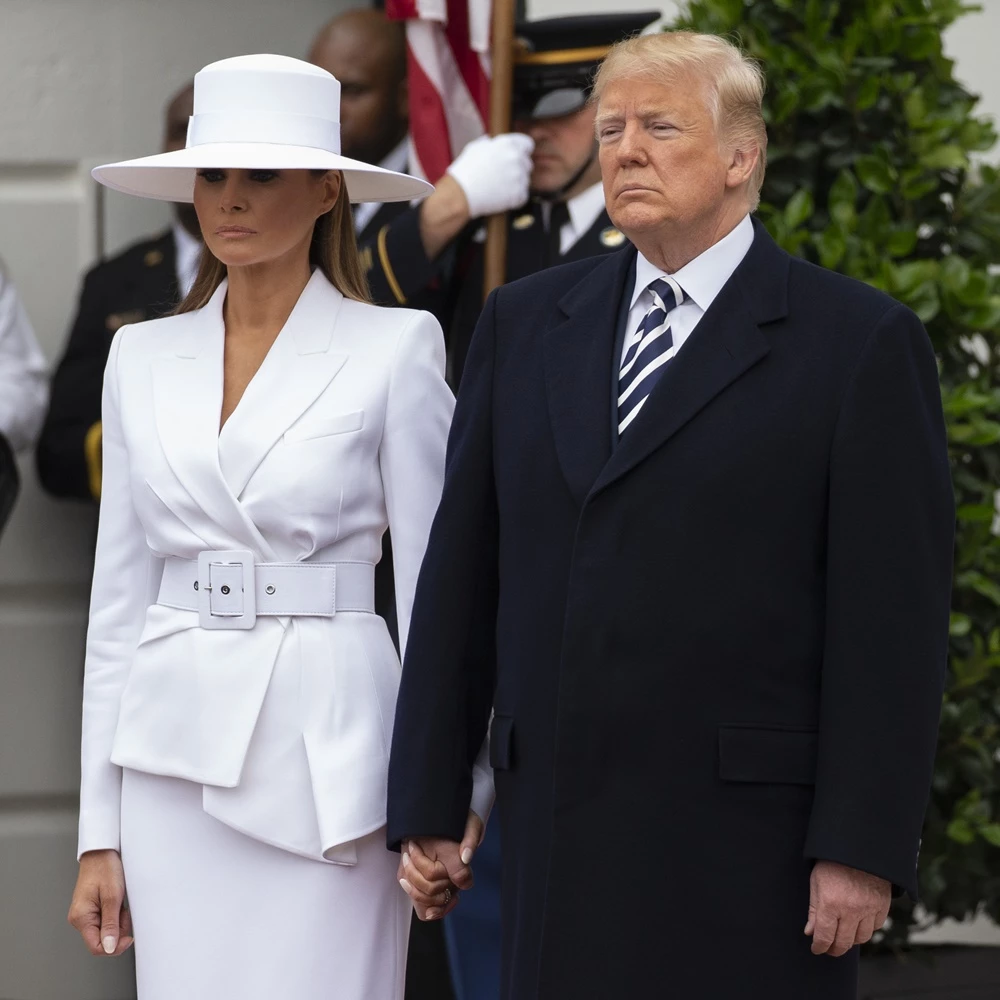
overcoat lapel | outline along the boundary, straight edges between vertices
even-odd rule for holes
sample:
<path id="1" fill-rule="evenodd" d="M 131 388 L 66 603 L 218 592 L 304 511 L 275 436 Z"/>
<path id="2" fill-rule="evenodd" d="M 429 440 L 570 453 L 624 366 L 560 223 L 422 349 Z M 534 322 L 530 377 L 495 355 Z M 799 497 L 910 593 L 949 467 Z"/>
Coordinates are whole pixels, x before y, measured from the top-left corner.
<path id="1" fill-rule="evenodd" d="M 750 250 L 655 386 L 637 419 L 622 437 L 620 443 L 594 483 L 592 496 L 623 476 L 673 436 L 720 393 L 765 357 L 771 348 L 759 326 L 787 315 L 788 256 L 779 250 L 761 226 L 755 222 L 755 238 Z"/>
<path id="2" fill-rule="evenodd" d="M 189 316 L 187 329 L 178 336 L 174 354 L 155 358 L 152 363 L 153 403 L 160 445 L 175 477 L 208 519 L 241 544 L 259 549 L 265 555 L 270 553 L 269 547 L 230 491 L 221 473 L 218 455 L 218 436 L 223 387 L 224 326 L 222 311 L 228 284 L 224 281 L 205 307 Z M 163 501 L 169 504 L 169 496 L 162 496 Z M 199 534 L 197 524 L 191 528 Z"/>
<path id="3" fill-rule="evenodd" d="M 611 453 L 608 429 L 610 421 L 611 391 L 610 369 L 621 295 L 635 259 L 635 251 L 631 247 L 604 259 L 559 301 L 559 318 L 544 334 L 544 364 L 549 413 L 557 453 L 564 476 L 577 502 L 582 504 Z"/>
<path id="4" fill-rule="evenodd" d="M 288 428 L 314 403 L 347 361 L 347 355 L 329 350 L 343 300 L 342 296 L 317 269 L 310 280 L 272 347 L 219 436 L 219 453 L 222 473 L 232 493 L 238 498 L 263 459 Z"/>

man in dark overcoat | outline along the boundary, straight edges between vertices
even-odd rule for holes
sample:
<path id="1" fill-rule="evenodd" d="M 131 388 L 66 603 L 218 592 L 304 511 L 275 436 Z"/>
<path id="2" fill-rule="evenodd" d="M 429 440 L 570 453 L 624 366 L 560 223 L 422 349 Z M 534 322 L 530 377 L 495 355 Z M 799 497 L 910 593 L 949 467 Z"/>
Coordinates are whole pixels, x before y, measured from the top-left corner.
<path id="1" fill-rule="evenodd" d="M 670 33 L 626 41 L 606 58 L 595 87 L 603 183 L 610 217 L 634 245 L 614 255 L 561 266 L 498 289 L 488 301 L 471 349 L 455 416 L 443 495 L 419 582 L 396 715 L 389 780 L 388 842 L 405 850 L 400 872 L 422 917 L 440 919 L 468 889 L 478 824 L 469 814 L 471 773 L 487 728 L 503 844 L 503 1000 L 588 1000 L 669 996 L 693 1000 L 854 1000 L 858 949 L 883 924 L 893 889 L 915 895 L 919 837 L 929 789 L 946 656 L 954 512 L 935 357 L 916 315 L 881 292 L 783 253 L 751 217 L 763 177 L 766 137 L 761 113 L 762 73 L 728 42 L 713 36 Z"/>

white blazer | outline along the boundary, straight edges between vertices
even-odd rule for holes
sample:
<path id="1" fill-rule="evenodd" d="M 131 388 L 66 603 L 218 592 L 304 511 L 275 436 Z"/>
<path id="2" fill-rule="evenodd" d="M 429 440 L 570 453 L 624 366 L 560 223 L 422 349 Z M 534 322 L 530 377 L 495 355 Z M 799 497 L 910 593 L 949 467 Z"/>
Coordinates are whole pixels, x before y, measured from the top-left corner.
<path id="1" fill-rule="evenodd" d="M 204 550 L 250 549 L 258 562 L 378 562 L 385 528 L 391 528 L 400 642 L 405 645 L 417 575 L 442 487 L 446 441 L 454 400 L 444 378 L 444 343 L 439 323 L 426 312 L 381 308 L 346 300 L 317 270 L 233 414 L 219 433 L 223 381 L 225 282 L 202 310 L 121 328 L 112 344 L 105 379 L 103 425 L 103 491 L 86 658 L 79 851 L 118 847 L 121 767 L 201 782 L 206 812 L 257 839 L 310 858 L 352 863 L 353 841 L 385 824 L 387 763 L 400 666 L 384 621 L 371 613 L 338 613 L 333 618 L 260 617 L 251 631 L 202 629 L 196 612 L 155 604 L 164 557 L 196 558 Z"/>

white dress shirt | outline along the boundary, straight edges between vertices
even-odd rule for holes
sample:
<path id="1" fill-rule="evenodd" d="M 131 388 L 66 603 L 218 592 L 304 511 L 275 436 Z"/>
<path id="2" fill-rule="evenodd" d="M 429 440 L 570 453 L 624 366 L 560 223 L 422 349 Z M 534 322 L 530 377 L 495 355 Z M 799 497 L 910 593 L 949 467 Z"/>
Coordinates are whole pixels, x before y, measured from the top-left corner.
<path id="1" fill-rule="evenodd" d="M 377 166 L 397 172 L 406 172 L 408 164 L 409 138 L 407 137 L 396 146 Z M 363 202 L 356 205 L 354 211 L 354 221 L 356 233 L 360 234 L 383 205 L 379 202 Z"/>
<path id="2" fill-rule="evenodd" d="M 30 447 L 36 439 L 44 418 L 48 395 L 45 359 L 39 347 L 29 320 L 14 285 L 0 262 L 0 431 L 7 439 L 16 453 Z"/>
<path id="3" fill-rule="evenodd" d="M 592 226 L 605 208 L 603 185 L 598 182 L 566 202 L 570 220 L 561 227 L 560 236 L 560 254 L 565 255 Z M 548 231 L 551 209 L 551 204 L 543 200 L 542 205 L 543 221 Z"/>
<path id="4" fill-rule="evenodd" d="M 635 283 L 623 347 L 622 360 L 637 337 L 642 320 L 654 300 L 647 286 L 657 278 L 668 277 L 678 284 L 684 292 L 684 302 L 668 313 L 668 321 L 676 355 L 710 306 L 750 249 L 754 236 L 751 220 L 748 214 L 729 234 L 670 276 L 652 264 L 639 252 L 635 267 Z"/>
<path id="5" fill-rule="evenodd" d="M 186 298 L 192 287 L 196 278 L 200 262 L 202 247 L 202 242 L 190 234 L 180 223 L 175 220 L 172 226 L 172 231 L 175 242 L 176 252 L 176 272 L 181 301 Z"/>

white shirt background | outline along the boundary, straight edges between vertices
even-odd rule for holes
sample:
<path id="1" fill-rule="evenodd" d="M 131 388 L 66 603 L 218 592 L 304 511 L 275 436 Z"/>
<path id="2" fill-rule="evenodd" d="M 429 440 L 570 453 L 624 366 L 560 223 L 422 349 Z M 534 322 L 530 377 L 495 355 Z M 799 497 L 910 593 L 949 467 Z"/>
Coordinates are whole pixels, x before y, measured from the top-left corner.
<path id="1" fill-rule="evenodd" d="M 0 432 L 7 438 L 15 452 L 22 451 L 32 446 L 39 432 L 44 418 L 48 397 L 45 359 L 38 344 L 29 320 L 14 286 L 0 263 Z"/>
<path id="2" fill-rule="evenodd" d="M 685 295 L 684 302 L 669 312 L 667 317 L 673 341 L 673 352 L 677 353 L 750 249 L 754 235 L 751 221 L 748 214 L 728 235 L 673 274 L 669 274 L 655 267 L 639 252 L 635 267 L 636 281 L 627 323 L 622 355 L 623 362 L 630 346 L 637 339 L 637 333 L 643 318 L 653 302 L 653 297 L 647 286 L 657 278 L 668 277 L 680 285 Z"/>

